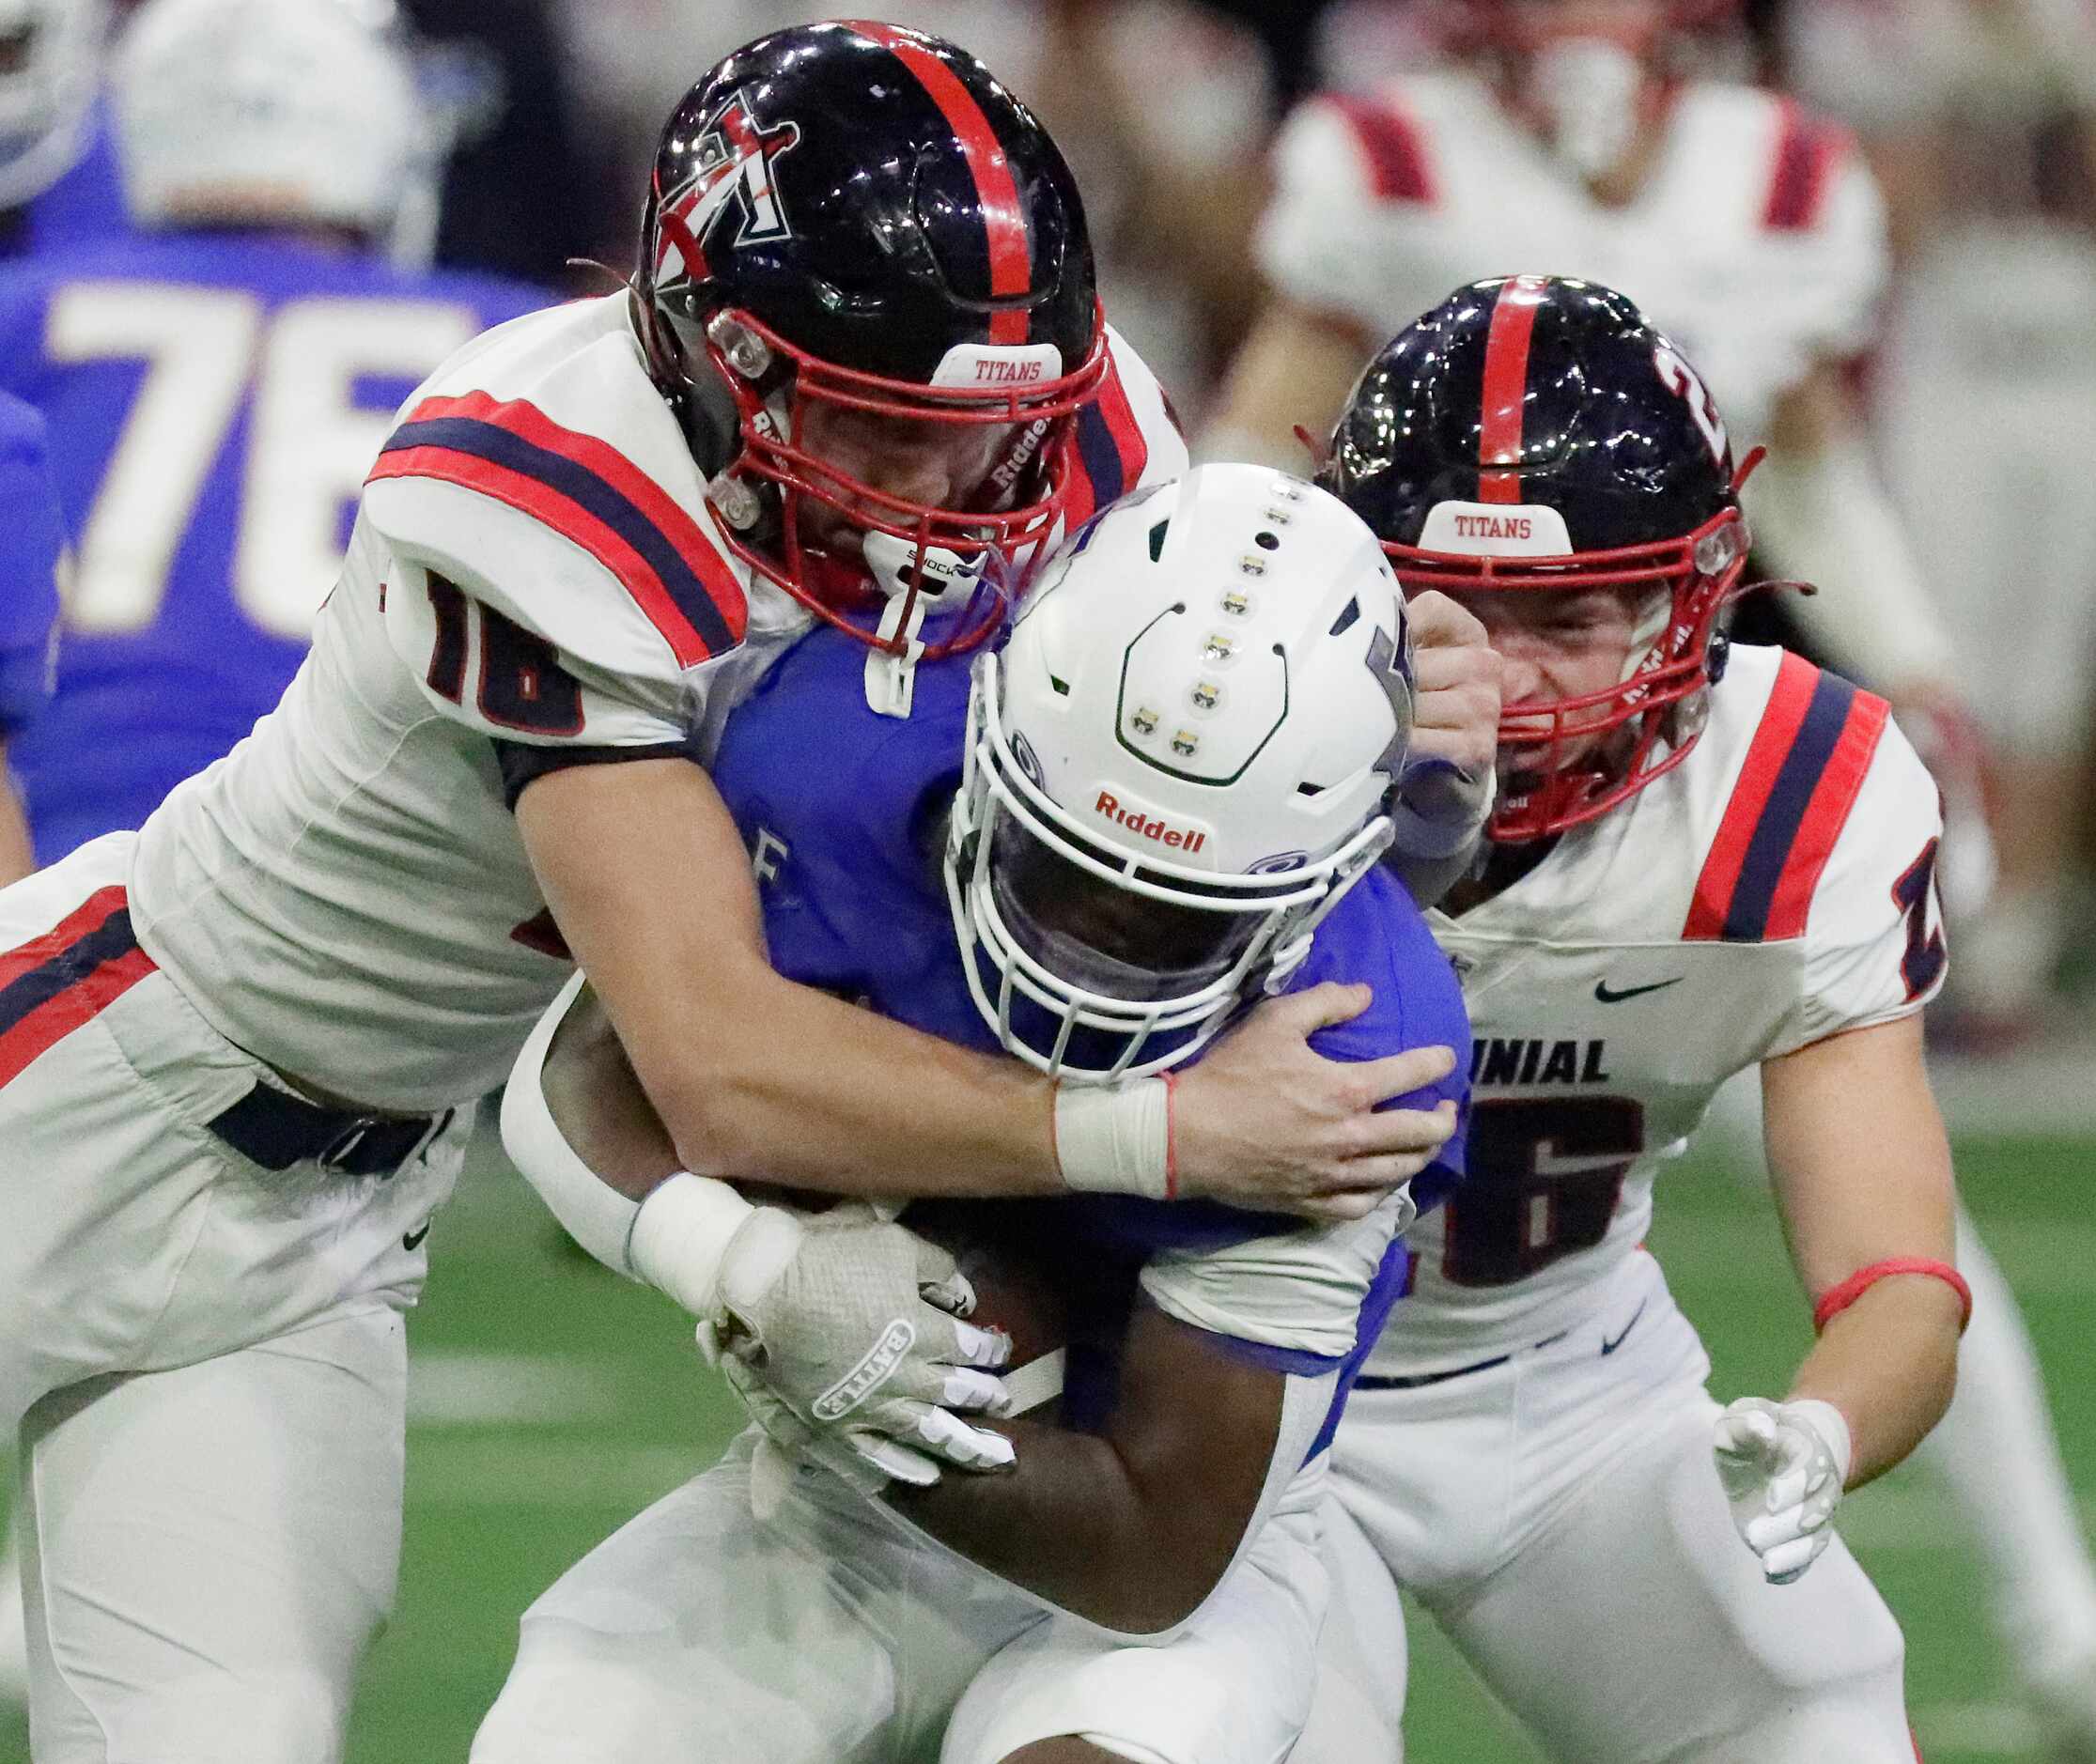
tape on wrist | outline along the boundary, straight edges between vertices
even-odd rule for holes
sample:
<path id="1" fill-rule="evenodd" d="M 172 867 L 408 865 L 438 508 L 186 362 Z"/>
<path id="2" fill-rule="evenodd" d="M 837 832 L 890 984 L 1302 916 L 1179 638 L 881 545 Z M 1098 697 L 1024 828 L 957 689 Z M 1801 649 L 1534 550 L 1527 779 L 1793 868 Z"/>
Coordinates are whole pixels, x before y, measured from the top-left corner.
<path id="1" fill-rule="evenodd" d="M 1432 758 L 1414 763 L 1386 804 L 1393 824 L 1393 845 L 1400 853 L 1423 860 L 1437 860 L 1454 856 L 1480 837 L 1496 798 L 1496 772 L 1488 767 L 1480 779 L 1469 777 L 1447 760 Z"/>
<path id="2" fill-rule="evenodd" d="M 1053 1125 L 1055 1153 L 1064 1183 L 1073 1190 L 1133 1194 L 1157 1199 L 1176 1199 L 1177 1175 L 1172 1138 L 1172 1096 L 1175 1075 L 1169 1074 L 1113 1087 L 1058 1084 L 1054 1100 Z"/>
<path id="3" fill-rule="evenodd" d="M 1863 1267 L 1823 1294 L 1814 1306 L 1813 1318 L 1815 1333 L 1823 1332 L 1833 1318 L 1855 1304 L 1871 1287 L 1888 1277 L 1915 1275 L 1939 1279 L 1952 1288 L 1963 1305 L 1959 1330 L 1962 1335 L 1972 1314 L 1973 1299 L 1969 1284 L 1952 1264 L 1931 1258 L 1892 1258 Z"/>
<path id="4" fill-rule="evenodd" d="M 627 1256 L 633 1274 L 666 1293 L 695 1317 L 709 1318 L 718 1307 L 722 1262 L 737 1232 L 758 1209 L 724 1183 L 679 1171 L 657 1185 L 641 1203 L 628 1238 Z"/>

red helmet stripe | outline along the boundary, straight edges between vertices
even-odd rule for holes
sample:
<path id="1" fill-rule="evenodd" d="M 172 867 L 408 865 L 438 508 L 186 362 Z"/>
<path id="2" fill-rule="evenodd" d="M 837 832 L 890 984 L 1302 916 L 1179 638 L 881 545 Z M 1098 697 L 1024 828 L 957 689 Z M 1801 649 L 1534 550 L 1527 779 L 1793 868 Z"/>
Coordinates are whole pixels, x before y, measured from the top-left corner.
<path id="1" fill-rule="evenodd" d="M 1522 456 L 1524 414 L 1530 345 L 1536 315 L 1547 288 L 1548 277 L 1524 274 L 1504 283 L 1498 297 L 1488 331 L 1483 373 L 1479 500 L 1485 503 L 1516 503 L 1521 500 L 1519 464 Z M 1495 471 L 1493 467 L 1517 468 Z"/>
<path id="2" fill-rule="evenodd" d="M 1008 162 L 986 114 L 959 78 L 915 36 L 888 23 L 850 20 L 849 28 L 889 49 L 915 76 L 953 128 L 974 180 L 987 232 L 992 300 L 1022 298 L 1032 292 L 1032 265 L 1024 210 Z M 988 343 L 1000 346 L 1025 345 L 1031 333 L 1031 316 L 1026 308 L 1008 308 L 990 315 Z"/>

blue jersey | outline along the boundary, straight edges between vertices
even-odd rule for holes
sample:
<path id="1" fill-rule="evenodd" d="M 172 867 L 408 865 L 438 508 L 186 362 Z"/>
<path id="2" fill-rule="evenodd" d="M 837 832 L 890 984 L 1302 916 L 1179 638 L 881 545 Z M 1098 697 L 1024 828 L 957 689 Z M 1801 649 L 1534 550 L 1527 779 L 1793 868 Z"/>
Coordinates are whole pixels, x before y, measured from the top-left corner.
<path id="1" fill-rule="evenodd" d="M 43 705 L 47 689 L 52 630 L 58 611 L 55 580 L 65 533 L 47 461 L 44 422 L 33 409 L 0 393 L 0 736 L 12 741 Z"/>
<path id="2" fill-rule="evenodd" d="M 904 720 L 874 715 L 862 697 L 863 645 L 821 627 L 786 654 L 728 720 L 711 774 L 753 852 L 772 965 L 787 978 L 864 1002 L 886 1015 L 958 1044 L 995 1053 L 1000 1045 L 970 997 L 938 866 L 938 827 L 960 780 L 969 680 L 965 659 L 919 666 L 912 714 Z M 1467 1019 L 1456 978 L 1405 888 L 1380 867 L 1359 881 L 1323 921 L 1295 986 L 1330 980 L 1371 983 L 1374 1001 L 1360 1017 L 1316 1032 L 1312 1044 L 1329 1058 L 1360 1060 L 1426 1044 L 1467 1047 Z M 1053 1203 L 1057 1235 L 1092 1252 L 1062 1265 L 1136 1264 L 1160 1251 L 1203 1250 L 1302 1229 L 1299 1218 L 1254 1215 L 1215 1203 L 1089 1195 Z M 1365 1354 L 1408 1272 L 1403 1247 L 1393 1245 L 1361 1310 L 1355 1354 Z M 1422 1211 L 1443 1200 L 1462 1172 L 1461 1133 L 1412 1186 Z M 1467 1112 L 1467 1081 L 1460 1071 L 1401 1104 L 1427 1109 L 1446 1096 Z M 1264 1362 L 1308 1374 L 1332 1369 L 1333 1361 L 1242 1343 Z"/>
<path id="3" fill-rule="evenodd" d="M 377 255 L 334 252 L 285 234 L 118 233 L 39 252 L 0 267 L 0 386 L 35 405 L 49 421 L 54 472 L 76 557 L 58 647 L 54 700 L 15 753 L 39 859 L 47 863 L 101 832 L 139 825 L 174 784 L 225 753 L 276 701 L 304 655 L 314 613 L 335 580 L 361 484 L 403 400 L 441 362 L 480 331 L 548 302 L 543 292 L 479 276 L 400 273 Z"/>

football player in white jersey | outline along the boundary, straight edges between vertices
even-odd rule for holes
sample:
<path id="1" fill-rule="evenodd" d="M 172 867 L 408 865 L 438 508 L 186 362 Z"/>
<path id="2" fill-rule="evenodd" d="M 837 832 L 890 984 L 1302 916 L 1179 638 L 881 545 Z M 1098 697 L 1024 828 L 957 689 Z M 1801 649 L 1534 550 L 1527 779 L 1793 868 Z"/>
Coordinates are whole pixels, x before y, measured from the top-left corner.
<path id="1" fill-rule="evenodd" d="M 1055 1193 L 1073 1184 L 1265 1198 L 1353 1217 L 1421 1165 L 1450 1122 L 1371 1106 L 1441 1070 L 1445 1053 L 1344 1067 L 1311 1056 L 1294 1018 L 1265 1014 L 1171 1091 L 1161 1077 L 1077 1095 L 1012 1062 L 966 1053 L 780 979 L 766 963 L 746 857 L 700 762 L 729 704 L 769 660 L 843 598 L 887 603 L 862 685 L 887 711 L 905 712 L 925 606 L 958 601 L 961 642 L 992 629 L 1009 571 L 1064 520 L 1184 458 L 1155 384 L 1099 317 L 1078 194 L 1054 144 L 986 70 L 950 44 L 881 26 L 832 24 L 764 39 L 704 77 L 665 129 L 631 287 L 512 322 L 472 343 L 411 396 L 366 486 L 342 572 L 286 699 L 229 757 L 178 788 L 137 834 L 112 834 L 0 895 L 0 1422 L 22 1425 L 33 1743 L 39 1760 L 334 1758 L 357 1659 L 391 1601 L 398 1546 L 405 1366 L 401 1317 L 420 1289 L 429 1219 L 455 1178 L 468 1103 L 498 1082 L 577 959 L 596 983 L 688 1169 L 827 1186 Z M 1335 987 L 1318 1004 L 1343 1017 L 1359 1002 Z"/>
<path id="2" fill-rule="evenodd" d="M 1405 1677 L 1394 1586 L 1409 1588 L 1554 1759 L 1911 1764 L 1898 1625 L 1830 1525 L 1840 1497 L 1911 1452 L 1949 1402 L 1969 1293 L 1952 1263 L 1952 1166 L 1922 1062 L 1919 1014 L 1947 967 L 1933 879 L 1940 832 L 1935 786 L 1878 699 L 1778 649 L 1730 647 L 1724 631 L 1748 548 L 1728 432 L 1697 370 L 1624 297 L 1587 283 L 1529 275 L 1467 286 L 1403 333 L 1371 363 L 1339 424 L 1324 480 L 1379 532 L 1406 587 L 1453 593 L 1483 619 L 1508 669 L 1489 860 L 1429 918 L 1463 978 L 1475 1034 L 1469 1180 L 1449 1208 L 1416 1229 L 1413 1288 L 1363 1369 L 1335 1451 L 1335 1487 L 1351 1524 L 1335 1527 L 1330 1725 L 1298 1759 L 1396 1757 Z M 1726 1078 L 1759 1068 L 1777 1200 L 1820 1338 L 1780 1400 L 1713 1400 L 1704 1352 L 1643 1245 L 1654 1183 Z"/>
<path id="3" fill-rule="evenodd" d="M 1096 1197 L 1042 1206 L 913 1207 L 885 1235 L 958 1230 L 963 1267 L 1001 1242 L 983 1309 L 1017 1335 L 1013 1388 L 1050 1369 L 1040 1350 L 1068 1341 L 1061 1414 L 1014 1424 L 1015 1474 L 926 1481 L 905 1450 L 893 1486 L 843 1445 L 859 1427 L 896 1428 L 882 1369 L 895 1313 L 837 1296 L 826 1333 L 787 1338 L 737 1300 L 700 1332 L 798 1474 L 754 1432 L 579 1562 L 526 1613 L 516 1666 L 474 1745 L 475 1764 L 666 1764 L 732 1756 L 740 1764 L 1133 1757 L 1157 1764 L 1267 1764 L 1285 1754 L 1308 1711 L 1325 1583 L 1316 1543 L 1325 1452 L 1349 1371 L 1403 1283 L 1402 1199 L 1362 1220 L 1308 1230 L 1224 1209 Z M 1419 910 L 1374 857 L 1391 830 L 1381 802 L 1409 736 L 1408 642 L 1395 582 L 1372 533 L 1334 499 L 1270 468 L 1219 464 L 1120 503 L 1066 547 L 996 658 L 924 668 L 911 728 L 884 735 L 862 704 L 814 722 L 855 647 L 821 632 L 786 658 L 731 719 L 715 774 L 762 871 L 760 894 L 781 971 L 853 990 L 871 1008 L 1052 1070 L 1194 1069 L 1203 1039 L 1259 992 L 1318 978 L 1374 979 L 1375 1002 L 1339 1044 L 1366 1058 L 1409 1035 L 1465 1036 L 1459 987 Z M 569 1036 L 540 1064 L 564 1002 L 528 1046 L 505 1098 L 505 1136 L 527 1174 L 602 1260 L 629 1277 L 656 1252 L 655 1197 L 606 1232 L 593 1216 L 616 1198 L 583 1164 L 693 1184 L 627 1085 L 592 1083 Z M 838 1228 L 766 1204 L 741 1229 L 750 1239 Z M 1453 1182 L 1453 1157 L 1416 1184 L 1427 1207 Z M 821 781 L 790 801 L 782 781 L 814 772 Z M 1037 1297 L 1007 1309 L 1015 1274 Z"/>
<path id="4" fill-rule="evenodd" d="M 1712 58 L 1704 28 L 1733 11 L 1732 0 L 1471 0 L 1443 8 L 1456 57 L 1358 92 L 1337 91 L 1307 101 L 1286 123 L 1275 153 L 1276 181 L 1257 243 L 1271 302 L 1241 350 L 1201 454 L 1216 457 L 1297 458 L 1296 425 L 1324 434 L 1367 354 L 1456 285 L 1508 271 L 1510 256 L 1622 289 L 1693 354 L 1737 433 L 1773 449 L 1748 497 L 1759 546 L 1772 563 L 1827 590 L 1789 609 L 1828 652 L 1888 691 L 1912 729 L 1922 715 L 1953 735 L 1965 727 L 1949 644 L 1909 544 L 1871 464 L 1842 368 L 1871 341 L 1887 267 L 1883 201 L 1850 137 L 1790 100 L 1701 73 Z"/>

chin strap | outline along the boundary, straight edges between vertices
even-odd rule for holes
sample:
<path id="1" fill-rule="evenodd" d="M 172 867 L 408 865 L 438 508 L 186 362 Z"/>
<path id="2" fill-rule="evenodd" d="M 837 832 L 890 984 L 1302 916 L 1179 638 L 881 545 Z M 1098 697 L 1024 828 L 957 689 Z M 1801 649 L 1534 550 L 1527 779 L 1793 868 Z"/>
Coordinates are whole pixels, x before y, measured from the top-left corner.
<path id="1" fill-rule="evenodd" d="M 878 715 L 907 720 L 913 704 L 914 672 L 926 648 L 919 634 L 930 611 L 966 601 L 980 582 L 986 559 L 966 557 L 942 548 L 924 548 L 884 533 L 873 532 L 863 537 L 863 558 L 874 587 L 888 598 L 877 632 L 881 646 L 869 650 L 864 668 L 864 689 L 868 706 Z M 909 584 L 921 573 L 914 596 Z"/>

